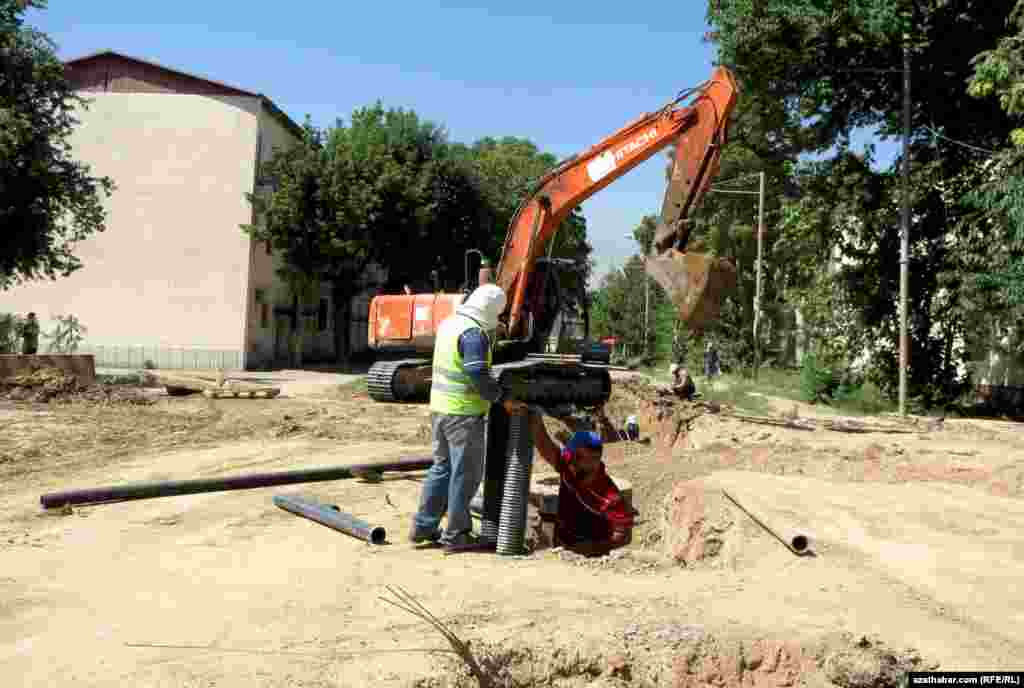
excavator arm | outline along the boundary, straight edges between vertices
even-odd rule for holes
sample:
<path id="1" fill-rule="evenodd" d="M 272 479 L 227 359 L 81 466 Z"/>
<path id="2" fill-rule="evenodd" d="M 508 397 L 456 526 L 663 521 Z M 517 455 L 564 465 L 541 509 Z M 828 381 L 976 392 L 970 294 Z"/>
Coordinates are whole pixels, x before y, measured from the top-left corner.
<path id="1" fill-rule="evenodd" d="M 530 335 L 530 304 L 526 303 L 530 276 L 559 225 L 575 207 L 675 141 L 675 160 L 651 254 L 645 260 L 646 271 L 669 293 L 684 322 L 699 330 L 706 321 L 717 316 L 722 294 L 735 286 L 735 268 L 723 261 L 684 252 L 689 236 L 688 215 L 696 208 L 716 173 L 738 90 L 730 71 L 719 66 L 708 82 L 688 93 L 683 94 L 654 113 L 646 114 L 582 153 L 564 161 L 538 181 L 534 192 L 519 206 L 507 234 L 495 281 L 510 296 L 505 315 L 505 337 L 527 339 Z M 682 105 L 691 95 L 695 96 L 690 105 Z"/>

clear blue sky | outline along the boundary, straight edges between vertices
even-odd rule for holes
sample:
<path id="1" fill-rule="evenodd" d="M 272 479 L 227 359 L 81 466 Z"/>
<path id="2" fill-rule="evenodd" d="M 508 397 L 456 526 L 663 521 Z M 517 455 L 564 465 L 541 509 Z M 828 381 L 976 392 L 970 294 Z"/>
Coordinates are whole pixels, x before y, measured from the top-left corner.
<path id="1" fill-rule="evenodd" d="M 445 124 L 452 140 L 468 143 L 487 135 L 525 137 L 561 158 L 586 148 L 636 117 L 663 104 L 680 90 L 705 81 L 712 68 L 714 47 L 703 42 L 705 3 L 699 0 L 652 1 L 639 5 L 574 0 L 463 2 L 436 0 L 349 2 L 254 3 L 231 0 L 152 2 L 51 0 L 49 9 L 28 13 L 28 22 L 55 40 L 64 60 L 107 48 L 263 93 L 299 123 L 308 114 L 322 126 L 380 98 L 388 106 L 412 108 L 422 117 Z M 635 252 L 635 243 L 624 238 L 645 214 L 659 212 L 664 188 L 664 157 L 659 154 L 583 204 L 599 275 Z"/>

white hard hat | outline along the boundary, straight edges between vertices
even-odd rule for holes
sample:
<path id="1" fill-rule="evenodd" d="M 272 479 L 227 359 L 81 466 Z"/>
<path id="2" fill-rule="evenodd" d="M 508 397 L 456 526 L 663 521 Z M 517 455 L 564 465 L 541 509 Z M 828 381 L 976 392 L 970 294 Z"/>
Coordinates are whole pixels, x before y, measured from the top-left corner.
<path id="1" fill-rule="evenodd" d="M 670 365 L 669 370 L 670 374 L 673 374 L 679 370 L 680 366 L 674 363 Z"/>
<path id="2" fill-rule="evenodd" d="M 495 284 L 485 284 L 473 291 L 465 302 L 457 307 L 456 312 L 477 321 L 486 330 L 494 330 L 497 326 L 499 316 L 506 306 L 507 298 L 503 290 Z"/>

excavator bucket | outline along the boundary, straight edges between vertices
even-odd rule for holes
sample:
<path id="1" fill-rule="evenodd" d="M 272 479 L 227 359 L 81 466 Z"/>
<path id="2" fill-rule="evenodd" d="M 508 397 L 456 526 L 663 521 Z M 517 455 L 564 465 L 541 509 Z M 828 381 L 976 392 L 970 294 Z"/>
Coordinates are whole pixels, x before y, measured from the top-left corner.
<path id="1" fill-rule="evenodd" d="M 678 310 L 681 322 L 694 332 L 701 332 L 708 323 L 717 319 L 725 296 L 737 287 L 737 269 L 726 260 L 702 254 L 686 253 L 671 248 L 658 255 L 649 257 L 645 262 L 646 272 L 662 287 Z"/>

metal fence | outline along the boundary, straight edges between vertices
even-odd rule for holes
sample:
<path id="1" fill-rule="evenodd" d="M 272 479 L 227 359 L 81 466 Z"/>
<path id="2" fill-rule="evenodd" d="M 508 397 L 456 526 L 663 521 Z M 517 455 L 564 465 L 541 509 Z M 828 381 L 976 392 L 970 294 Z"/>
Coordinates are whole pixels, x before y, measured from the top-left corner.
<path id="1" fill-rule="evenodd" d="M 227 350 L 175 347 L 115 345 L 81 345 L 76 353 L 93 354 L 96 367 L 141 369 L 146 368 L 169 369 L 216 369 L 220 368 L 235 370 L 242 368 L 242 352 L 238 350 Z"/>

